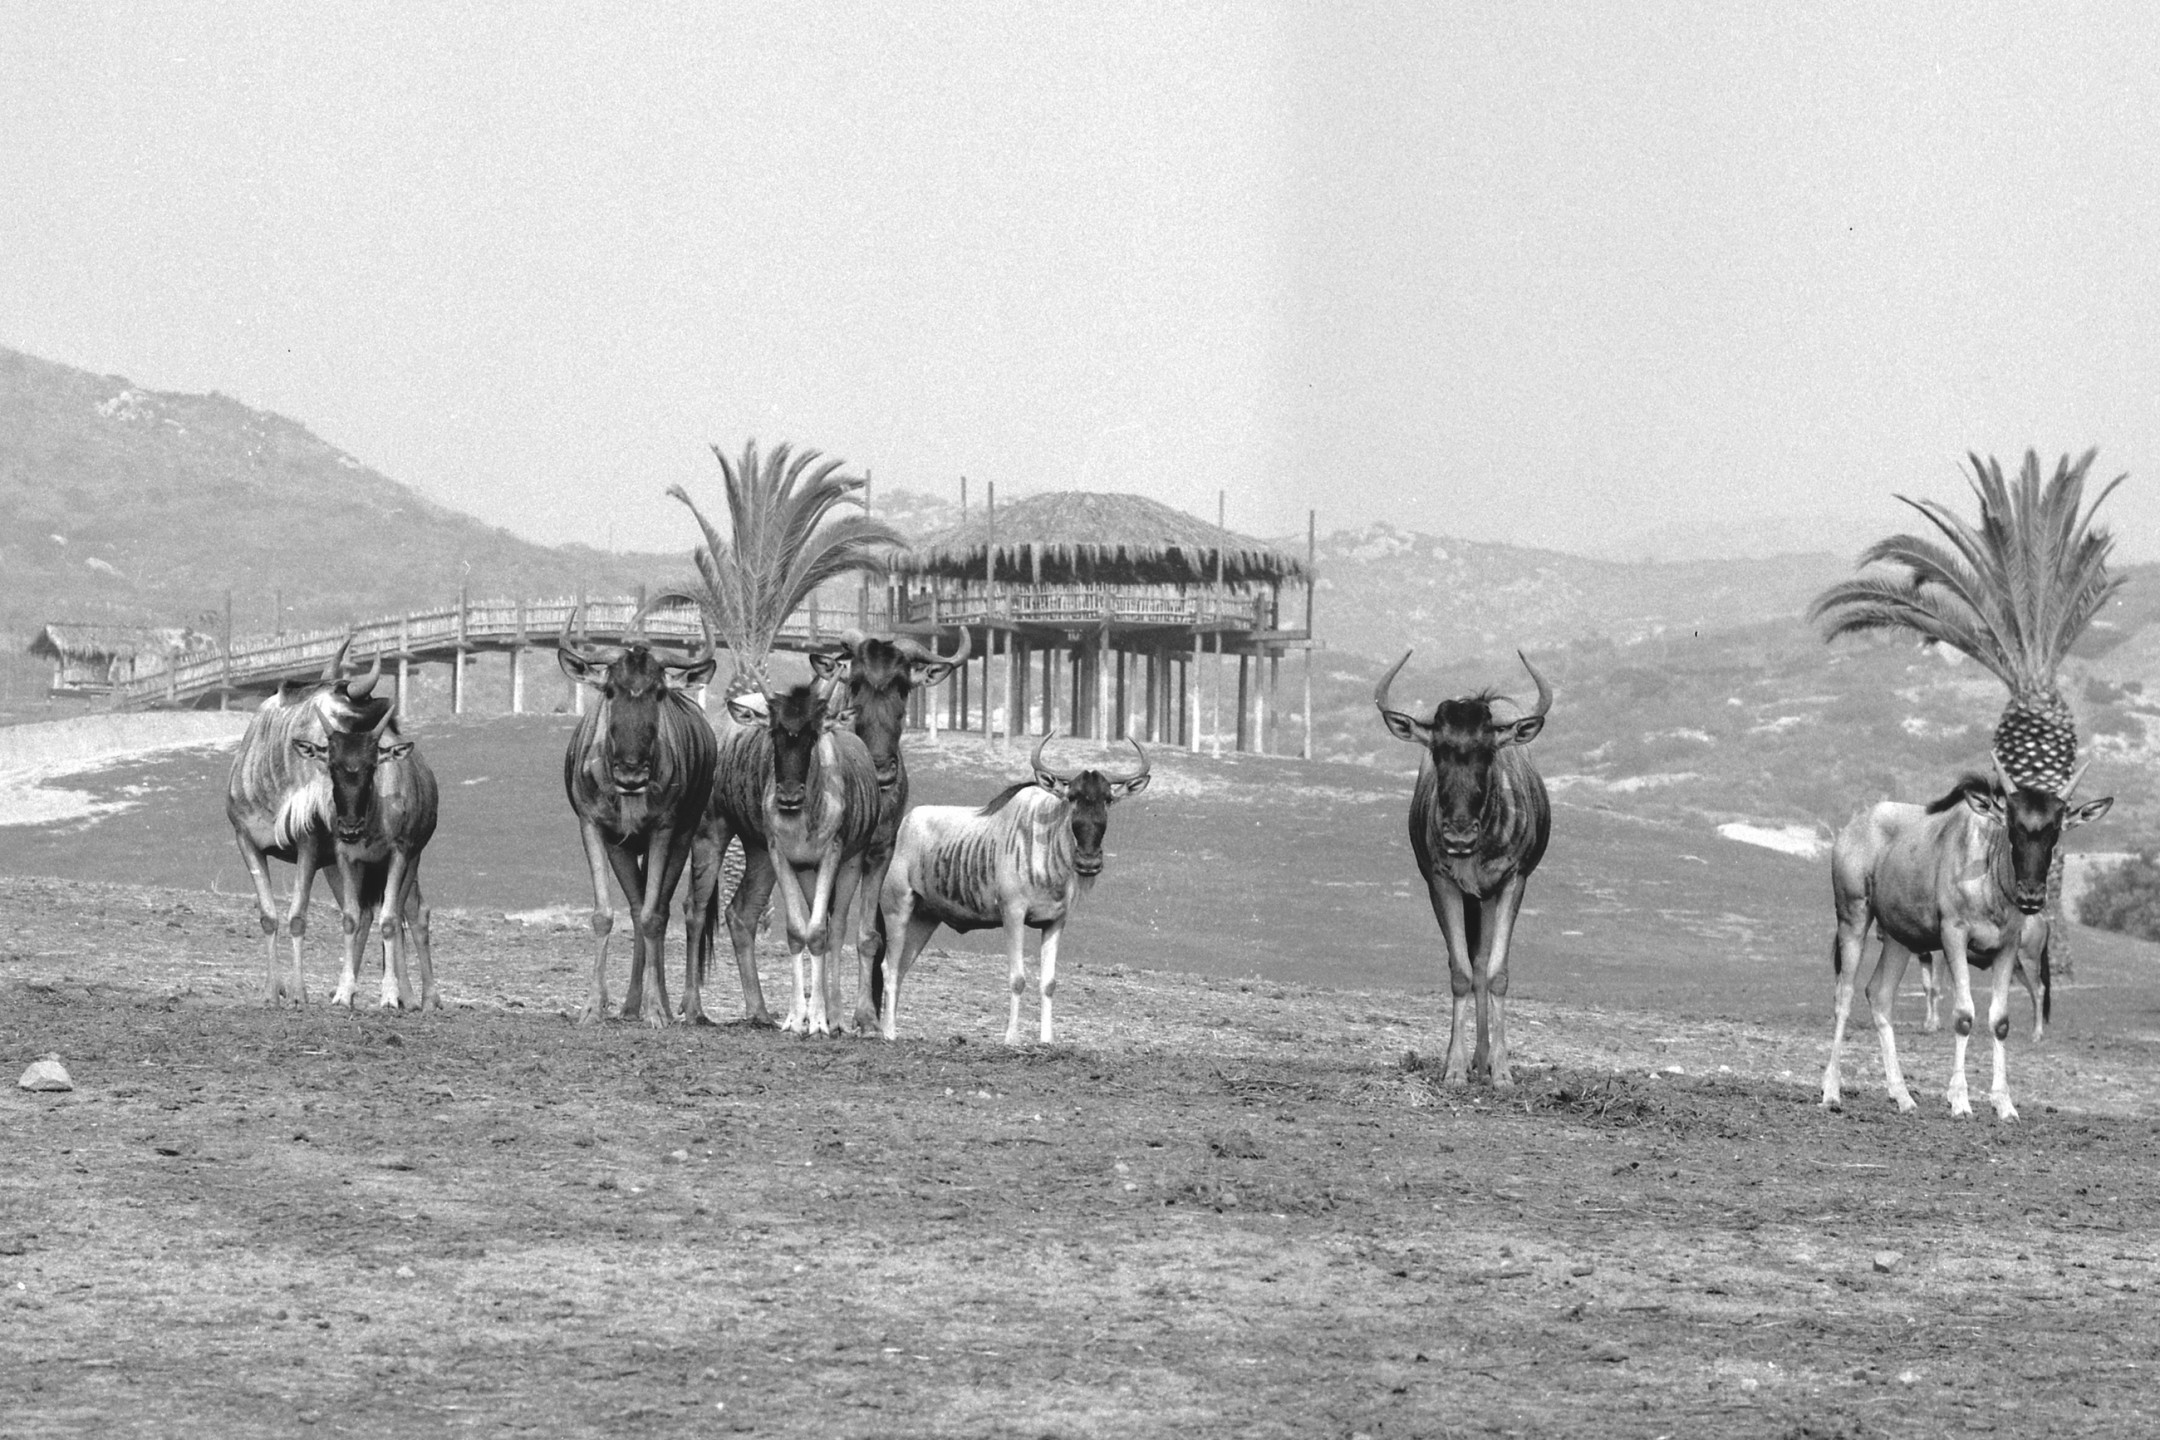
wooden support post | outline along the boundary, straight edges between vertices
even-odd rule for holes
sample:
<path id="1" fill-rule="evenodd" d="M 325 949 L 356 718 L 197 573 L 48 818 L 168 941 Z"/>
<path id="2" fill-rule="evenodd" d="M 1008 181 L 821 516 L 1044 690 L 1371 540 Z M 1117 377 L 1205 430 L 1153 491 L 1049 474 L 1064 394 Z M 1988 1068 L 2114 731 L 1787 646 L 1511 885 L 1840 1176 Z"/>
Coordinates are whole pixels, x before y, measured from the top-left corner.
<path id="1" fill-rule="evenodd" d="M 1110 726 L 1111 700 L 1110 629 L 1106 619 L 1099 633 L 1094 662 L 1093 688 L 1095 693 L 1095 704 L 1093 736 L 1106 745 L 1113 737 Z"/>
<path id="2" fill-rule="evenodd" d="M 1241 653 L 1238 657 L 1238 750 L 1250 749 L 1253 738 L 1246 728 L 1246 717 L 1251 714 L 1251 701 L 1248 697 L 1253 683 L 1253 656 Z"/>
<path id="3" fill-rule="evenodd" d="M 1197 754 L 1201 747 L 1201 717 L 1200 713 L 1201 687 L 1198 682 L 1203 643 L 1203 637 L 1196 628 L 1193 641 L 1193 647 L 1187 685 L 1190 703 L 1190 731 L 1189 744 L 1191 752 Z"/>

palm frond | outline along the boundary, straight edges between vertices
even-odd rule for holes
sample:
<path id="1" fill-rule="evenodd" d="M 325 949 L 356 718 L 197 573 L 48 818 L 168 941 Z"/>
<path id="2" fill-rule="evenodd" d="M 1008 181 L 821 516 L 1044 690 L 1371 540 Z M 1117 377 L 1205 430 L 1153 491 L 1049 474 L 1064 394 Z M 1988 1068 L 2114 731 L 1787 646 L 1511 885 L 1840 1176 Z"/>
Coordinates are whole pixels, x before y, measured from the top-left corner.
<path id="1" fill-rule="evenodd" d="M 2094 513 L 2125 476 L 2112 481 L 2088 507 L 2083 502 L 2086 474 L 2097 452 L 2089 450 L 2073 463 L 2066 455 L 2044 483 L 2037 454 L 2029 450 L 2013 482 L 1995 460 L 1968 454 L 1980 514 L 1977 526 L 1938 502 L 1898 496 L 1938 530 L 1941 540 L 1898 534 L 1876 543 L 1861 555 L 1861 565 L 1889 564 L 1905 572 L 1897 579 L 1863 576 L 1829 588 L 1811 605 L 1810 618 L 1824 623 L 1825 638 L 1884 628 L 1905 629 L 1964 652 L 2004 680 L 2015 695 L 2049 690 L 2064 656 L 2124 580 L 2107 573 L 2114 536 L 2093 524 Z"/>
<path id="2" fill-rule="evenodd" d="M 845 462 L 783 443 L 762 455 L 753 439 L 735 461 L 717 446 L 711 447 L 721 469 L 730 532 L 723 537 L 683 486 L 668 491 L 691 511 L 703 538 L 694 558 L 704 594 L 699 598 L 715 630 L 734 655 L 737 670 L 762 683 L 764 663 L 779 629 L 819 586 L 857 570 L 880 576 L 888 572 L 890 553 L 905 547 L 904 537 L 883 522 L 865 516 L 834 513 L 859 504 L 864 481 L 841 473 Z"/>

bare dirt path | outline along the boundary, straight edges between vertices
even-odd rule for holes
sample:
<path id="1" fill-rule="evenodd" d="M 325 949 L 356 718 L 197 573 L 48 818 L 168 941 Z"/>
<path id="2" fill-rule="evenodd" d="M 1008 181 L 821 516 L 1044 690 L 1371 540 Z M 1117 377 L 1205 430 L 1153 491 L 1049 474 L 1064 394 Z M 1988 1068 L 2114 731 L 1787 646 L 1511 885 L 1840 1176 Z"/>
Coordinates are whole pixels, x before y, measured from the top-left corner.
<path id="1" fill-rule="evenodd" d="M 1948 1040 L 1909 1036 L 1921 1114 L 1890 1113 L 1869 1054 L 1855 1057 L 1847 1114 L 1813 1104 L 1822 1044 L 1783 1027 L 1517 1001 L 1529 1081 L 1514 1093 L 1440 1091 L 1403 1057 L 1445 1036 L 1435 998 L 1082 966 L 1063 990 L 1063 1045 L 1007 1051 L 995 966 L 933 955 L 908 997 L 901 1044 L 567 1023 L 586 944 L 581 934 L 446 912 L 436 925 L 463 1007 L 429 1018 L 253 1007 L 262 942 L 229 896 L 70 881 L 0 879 L 0 1061 L 61 1052 L 80 1086 L 72 1095 L 0 1095 L 0 1435 L 417 1433 L 914 1435 L 2133 1435 L 2153 1432 L 2149 1378 L 2160 1363 L 2160 1136 L 2150 1039 L 2118 1028 L 2018 1048 L 2012 1067 L 2025 1122 L 1950 1122 L 1938 1099 Z"/>

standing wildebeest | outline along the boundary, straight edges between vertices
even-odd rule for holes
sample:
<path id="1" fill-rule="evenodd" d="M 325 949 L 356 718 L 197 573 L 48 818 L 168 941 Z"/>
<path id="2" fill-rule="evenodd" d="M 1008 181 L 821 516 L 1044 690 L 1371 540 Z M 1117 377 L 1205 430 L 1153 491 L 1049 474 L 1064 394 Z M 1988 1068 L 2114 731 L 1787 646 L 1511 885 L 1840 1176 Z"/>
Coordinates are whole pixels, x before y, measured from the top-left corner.
<path id="1" fill-rule="evenodd" d="M 751 1020 L 767 1021 L 754 953 L 755 925 L 778 882 L 796 974 L 785 1029 L 823 1035 L 832 1030 L 832 985 L 845 925 L 865 857 L 879 823 L 880 801 L 875 767 L 868 749 L 848 727 L 853 717 L 833 708 L 815 686 L 804 684 L 777 695 L 736 696 L 727 703 L 737 727 L 723 740 L 713 791 L 698 844 L 692 904 L 708 937 L 717 916 L 720 861 L 732 837 L 744 847 L 744 871 L 726 915 Z M 840 663 L 835 656 L 813 655 L 820 676 L 830 676 Z"/>
<path id="2" fill-rule="evenodd" d="M 1525 656 L 1517 652 L 1537 687 L 1538 700 L 1532 713 L 1509 721 L 1493 715 L 1494 691 L 1441 702 L 1426 723 L 1388 707 L 1390 685 L 1412 654 L 1408 651 L 1377 683 L 1373 698 L 1391 734 L 1422 749 L 1409 815 L 1410 842 L 1447 946 L 1452 998 L 1451 1027 L 1442 1083 L 1464 1084 L 1473 1072 L 1488 1069 L 1494 1086 L 1512 1086 L 1505 1018 L 1509 942 L 1527 881 L 1543 857 L 1550 836 L 1551 810 L 1545 786 L 1523 747 L 1540 733 L 1552 701 L 1552 689 Z M 1468 1053 L 1466 1020 L 1475 1004 L 1475 1056 Z"/>
<path id="3" fill-rule="evenodd" d="M 1110 776 L 1092 768 L 1065 775 L 1042 765 L 1046 734 L 1031 754 L 1032 778 L 1014 783 L 982 807 L 926 806 L 910 812 L 900 826 L 880 900 L 879 937 L 886 954 L 883 968 L 882 1035 L 895 1040 L 899 985 L 940 923 L 962 932 L 1002 925 L 1007 939 L 1010 1010 L 1006 1044 L 1019 1045 L 1022 998 L 1025 989 L 1024 926 L 1041 931 L 1039 970 L 1040 1041 L 1051 1044 L 1058 946 L 1073 903 L 1101 874 L 1109 806 L 1149 784 L 1150 763 L 1136 740 L 1141 767 L 1129 776 Z M 897 935 L 898 957 L 888 953 Z"/>
<path id="4" fill-rule="evenodd" d="M 686 659 L 662 659 L 640 631 L 625 647 L 594 647 L 585 645 L 574 608 L 559 639 L 560 666 L 571 679 L 597 689 L 600 702 L 579 721 L 564 758 L 564 787 L 580 825 L 596 896 L 592 924 L 598 945 L 583 1023 L 598 1022 L 606 1015 L 605 966 L 613 921 L 606 876 L 611 867 L 635 916 L 633 960 L 622 1015 L 661 1027 L 671 1020 L 662 961 L 668 908 L 712 790 L 716 749 L 713 731 L 698 703 L 678 687 L 701 684 L 713 671 L 715 646 L 708 626 L 700 650 Z M 686 918 L 686 985 L 690 984 L 698 950 L 699 920 Z M 643 984 L 650 975 L 650 1003 Z"/>
<path id="5" fill-rule="evenodd" d="M 438 788 L 435 777 L 410 741 L 399 736 L 389 697 L 364 698 L 361 682 L 355 682 L 351 714 L 330 725 L 323 741 L 296 734 L 291 745 L 304 759 L 322 765 L 330 782 L 333 884 L 343 916 L 346 955 L 332 1004 L 353 1004 L 362 956 L 379 909 L 382 913 L 385 959 L 380 1005 L 440 1009 L 434 978 L 426 908 L 419 889 L 418 861 L 437 824 Z M 410 983 L 407 964 L 417 948 L 422 985 L 417 1000 Z M 370 677 L 380 673 L 379 655 Z"/>
<path id="6" fill-rule="evenodd" d="M 2017 784 L 2008 778 L 1996 759 L 1997 782 L 1968 774 L 1947 794 L 1927 807 L 1885 801 L 1855 815 L 1834 842 L 1831 868 L 1837 923 L 1832 959 L 1837 976 L 1831 1056 L 1824 1072 L 1821 1104 L 1841 1105 L 1840 1053 L 1865 939 L 1871 924 L 1883 935 L 1881 955 L 1867 989 L 1880 1042 L 1887 1092 L 1901 1111 L 1915 1108 L 1897 1059 L 1890 1007 L 1907 959 L 1915 952 L 1940 951 L 1948 962 L 1953 994 L 1954 1063 L 1945 1095 L 1954 1116 L 1971 1115 L 1964 1061 L 1974 1018 L 1969 966 L 1993 970 L 1989 1015 L 1993 1062 L 1990 1098 L 1999 1119 L 2017 1118 L 2007 1086 L 2008 989 L 2025 923 L 2045 906 L 2049 864 L 2061 833 L 2106 814 L 2112 796 L 2072 808 L 2068 801 L 2084 771 L 2082 765 L 2057 792 Z"/>
<path id="7" fill-rule="evenodd" d="M 866 1036 L 876 1029 L 883 988 L 883 965 L 878 943 L 878 908 L 899 825 L 907 809 L 909 785 L 901 744 L 910 697 L 915 687 L 932 688 L 943 681 L 972 654 L 970 632 L 962 626 L 958 651 L 950 657 L 939 656 L 912 639 L 885 640 L 850 630 L 842 636 L 839 655 L 847 661 L 842 683 L 846 705 L 854 714 L 853 731 L 870 752 L 879 788 L 879 821 L 862 863 L 859 923 L 854 927 L 858 960 L 858 993 L 853 1028 Z M 847 917 L 840 917 L 845 932 Z"/>
<path id="8" fill-rule="evenodd" d="M 340 679 L 350 640 L 348 634 L 314 685 L 300 690 L 284 684 L 257 709 L 238 746 L 228 780 L 227 815 L 258 897 L 260 924 L 269 948 L 263 1002 L 272 1004 L 288 994 L 297 1003 L 306 1003 L 302 953 L 307 907 L 316 871 L 334 868 L 330 837 L 334 802 L 328 777 L 305 760 L 298 742 L 320 744 L 332 729 L 352 723 L 380 677 L 380 660 L 365 677 Z M 297 867 L 284 930 L 290 936 L 292 964 L 289 980 L 279 974 L 277 943 L 279 929 L 267 863 L 272 857 Z"/>

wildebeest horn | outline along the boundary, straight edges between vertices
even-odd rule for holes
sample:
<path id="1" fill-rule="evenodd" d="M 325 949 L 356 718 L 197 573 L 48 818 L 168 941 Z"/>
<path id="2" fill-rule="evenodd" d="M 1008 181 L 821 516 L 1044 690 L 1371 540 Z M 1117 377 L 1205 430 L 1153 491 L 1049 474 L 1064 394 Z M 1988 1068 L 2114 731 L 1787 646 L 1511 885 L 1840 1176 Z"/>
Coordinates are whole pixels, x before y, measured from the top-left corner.
<path id="1" fill-rule="evenodd" d="M 338 648 L 323 670 L 320 679 L 327 681 L 336 680 L 340 675 L 353 639 L 352 632 L 348 629 Z"/>
<path id="2" fill-rule="evenodd" d="M 350 682 L 346 688 L 347 699 L 354 701 L 364 701 L 369 698 L 382 673 L 382 656 L 379 647 L 375 652 L 370 670 L 364 675 Z"/>
<path id="3" fill-rule="evenodd" d="M 1061 780 L 1071 780 L 1076 776 L 1046 767 L 1043 762 L 1043 753 L 1051 736 L 1046 731 L 1034 748 L 1030 758 L 1030 768 L 1039 774 L 1045 774 Z"/>
<path id="4" fill-rule="evenodd" d="M 1389 695 L 1392 682 L 1411 657 L 1415 650 L 1406 650 L 1405 654 L 1382 676 L 1375 687 L 1374 700 L 1377 707 L 1384 712 L 1390 709 Z"/>
<path id="5" fill-rule="evenodd" d="M 2077 765 L 2058 792 L 2059 798 L 2066 801 L 2071 797 L 2091 762 L 2089 758 Z"/>
<path id="6" fill-rule="evenodd" d="M 1553 698 L 1553 693 L 1548 683 L 1535 667 L 1528 660 L 1526 655 L 1518 649 L 1518 655 L 1534 682 L 1538 693 L 1538 699 L 1535 708 L 1529 713 L 1534 717 L 1542 717 L 1549 711 Z"/>
<path id="7" fill-rule="evenodd" d="M 913 663 L 926 665 L 933 664 L 944 664 L 957 667 L 968 659 L 972 652 L 971 632 L 966 626 L 959 626 L 959 649 L 951 656 L 939 655 L 932 649 L 911 638 L 900 641 L 899 646 Z"/>
<path id="8" fill-rule="evenodd" d="M 620 653 L 608 654 L 601 648 L 592 646 L 585 641 L 582 625 L 582 601 L 573 606 L 559 635 L 558 646 L 574 657 L 589 664 L 610 664 Z"/>
<path id="9" fill-rule="evenodd" d="M 1113 784 L 1131 784 L 1151 774 L 1151 764 L 1144 750 L 1136 739 L 1128 736 L 1128 740 L 1139 754 L 1140 766 L 1138 770 L 1129 775 L 1108 777 Z"/>
<path id="10" fill-rule="evenodd" d="M 700 648 L 688 658 L 680 661 L 662 661 L 671 668 L 694 669 L 715 657 L 716 642 L 705 607 L 695 596 L 683 591 L 667 591 L 653 597 L 635 619 L 637 634 L 650 645 L 651 638 L 644 625 L 644 616 L 660 606 L 687 604 L 695 608 L 698 616 L 702 638 Z"/>
<path id="11" fill-rule="evenodd" d="M 2011 777 L 1998 750 L 1991 749 L 1991 759 L 1997 783 L 2006 797 L 2014 794 L 2019 787 L 2017 782 Z"/>

